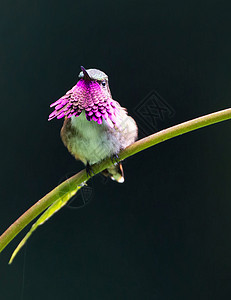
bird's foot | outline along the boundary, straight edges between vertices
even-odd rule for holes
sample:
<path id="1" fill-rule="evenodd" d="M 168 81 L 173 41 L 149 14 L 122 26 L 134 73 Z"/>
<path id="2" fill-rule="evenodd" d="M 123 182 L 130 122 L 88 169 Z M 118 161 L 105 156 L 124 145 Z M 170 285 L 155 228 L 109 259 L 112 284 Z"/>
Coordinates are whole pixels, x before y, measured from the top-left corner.
<path id="1" fill-rule="evenodd" d="M 95 175 L 95 174 L 92 169 L 91 165 L 88 163 L 87 162 L 86 168 L 86 172 L 89 178 L 90 177 L 91 177 Z"/>
<path id="2" fill-rule="evenodd" d="M 114 154 L 111 156 L 111 160 L 114 165 L 117 165 L 119 162 L 119 158 L 118 154 Z"/>

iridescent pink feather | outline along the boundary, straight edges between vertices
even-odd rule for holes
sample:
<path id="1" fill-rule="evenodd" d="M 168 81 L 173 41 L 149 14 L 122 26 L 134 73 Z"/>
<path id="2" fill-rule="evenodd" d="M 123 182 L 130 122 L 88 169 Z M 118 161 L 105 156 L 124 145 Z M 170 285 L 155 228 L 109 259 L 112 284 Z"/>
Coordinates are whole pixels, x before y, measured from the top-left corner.
<path id="1" fill-rule="evenodd" d="M 65 116 L 69 118 L 73 116 L 77 117 L 81 114 L 84 109 L 86 118 L 89 121 L 94 121 L 98 123 L 98 124 L 102 124 L 103 118 L 111 128 L 116 124 L 116 116 L 118 109 L 115 101 L 104 92 L 102 92 L 100 85 L 97 81 L 85 81 L 84 79 L 80 79 L 75 86 L 62 97 L 54 103 L 49 106 L 51 107 L 55 107 L 55 109 L 49 116 L 49 121 L 55 118 L 60 119 Z"/>

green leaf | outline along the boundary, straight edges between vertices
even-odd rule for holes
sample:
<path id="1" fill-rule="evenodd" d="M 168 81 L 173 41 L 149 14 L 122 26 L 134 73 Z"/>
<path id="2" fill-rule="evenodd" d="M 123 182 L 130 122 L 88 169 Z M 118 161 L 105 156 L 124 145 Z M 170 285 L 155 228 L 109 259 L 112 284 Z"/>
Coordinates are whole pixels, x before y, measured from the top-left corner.
<path id="1" fill-rule="evenodd" d="M 32 234 L 37 228 L 39 226 L 43 224 L 52 216 L 64 206 L 65 206 L 72 196 L 74 196 L 77 192 L 83 185 L 78 185 L 77 188 L 60 196 L 59 199 L 58 199 L 50 206 L 48 208 L 38 219 L 32 226 L 30 230 L 22 240 L 14 251 L 10 259 L 9 263 L 10 265 L 13 261 L 15 257 L 20 250 L 25 244 L 26 242 Z"/>

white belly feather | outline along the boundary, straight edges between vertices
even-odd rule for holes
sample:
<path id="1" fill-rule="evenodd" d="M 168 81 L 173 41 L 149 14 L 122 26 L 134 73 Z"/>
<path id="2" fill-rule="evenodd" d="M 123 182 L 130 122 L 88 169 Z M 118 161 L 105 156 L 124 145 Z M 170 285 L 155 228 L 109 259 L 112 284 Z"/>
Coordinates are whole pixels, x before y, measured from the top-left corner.
<path id="1" fill-rule="evenodd" d="M 84 110 L 79 117 L 71 117 L 71 125 L 79 132 L 79 136 L 72 136 L 71 140 L 72 148 L 72 152 L 77 154 L 85 159 L 84 163 L 86 164 L 87 162 L 91 165 L 100 161 L 106 158 L 118 153 L 120 150 L 125 148 L 129 145 L 134 142 L 137 136 L 137 130 L 136 125 L 134 121 L 131 117 L 127 116 L 126 112 L 124 111 L 121 116 L 123 120 L 119 128 L 110 128 L 104 120 L 102 124 L 98 124 L 97 122 L 93 121 L 87 121 Z"/>

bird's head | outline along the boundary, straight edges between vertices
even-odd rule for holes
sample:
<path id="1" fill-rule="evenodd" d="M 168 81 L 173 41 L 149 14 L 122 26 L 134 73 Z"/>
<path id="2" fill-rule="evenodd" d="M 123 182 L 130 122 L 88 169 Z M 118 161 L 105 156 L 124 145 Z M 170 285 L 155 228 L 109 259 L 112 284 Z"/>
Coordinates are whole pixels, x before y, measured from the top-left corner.
<path id="1" fill-rule="evenodd" d="M 110 97 L 111 95 L 111 93 L 109 88 L 108 77 L 104 72 L 97 69 L 88 69 L 86 70 L 82 65 L 81 68 L 82 71 L 80 72 L 78 77 L 85 82 L 86 85 L 91 82 L 97 83 L 100 86 L 103 93 L 109 93 Z"/>
<path id="2" fill-rule="evenodd" d="M 79 80 L 75 86 L 62 97 L 51 105 L 51 107 L 55 107 L 55 111 L 50 114 L 49 119 L 50 120 L 56 117 L 59 119 L 65 116 L 68 118 L 73 117 L 78 117 L 84 110 L 88 121 L 94 121 L 102 125 L 103 119 L 107 122 L 110 127 L 113 127 L 116 122 L 116 112 L 117 114 L 116 102 L 112 98 L 109 87 L 108 80 L 108 76 L 103 72 L 99 70 L 95 69 L 89 69 L 87 70 L 83 67 L 81 67 L 81 71 L 79 75 Z"/>

